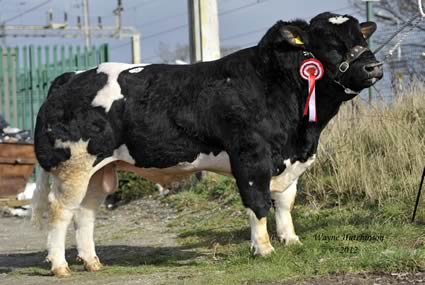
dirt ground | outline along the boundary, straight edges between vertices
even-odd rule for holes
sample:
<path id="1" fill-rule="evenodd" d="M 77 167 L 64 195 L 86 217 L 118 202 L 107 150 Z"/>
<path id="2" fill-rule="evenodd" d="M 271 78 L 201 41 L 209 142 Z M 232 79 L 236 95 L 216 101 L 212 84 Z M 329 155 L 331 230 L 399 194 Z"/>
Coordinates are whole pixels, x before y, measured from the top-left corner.
<path id="1" fill-rule="evenodd" d="M 172 255 L 185 256 L 185 250 L 179 248 L 176 242 L 176 235 L 170 232 L 167 227 L 168 220 L 174 218 L 173 211 L 163 206 L 157 201 L 148 199 L 135 202 L 112 211 L 101 210 L 97 219 L 95 237 L 97 244 L 97 252 L 103 264 L 107 265 L 130 266 L 157 263 L 159 256 L 165 257 Z M 49 265 L 43 262 L 47 254 L 45 248 L 47 234 L 45 229 L 41 231 L 32 227 L 28 218 L 21 218 L 0 216 L 0 284 L 4 285 L 19 284 L 23 285 L 30 284 L 82 284 L 155 284 L 166 283 L 172 279 L 178 280 L 179 274 L 173 271 L 168 274 L 161 273 L 143 274 L 118 274 L 86 273 L 80 268 L 69 278 L 59 280 L 47 275 Z M 76 253 L 73 230 L 71 226 L 67 238 L 67 249 L 66 253 L 68 262 L 75 267 Z M 34 267 L 47 274 L 37 274 L 38 270 L 29 270 L 27 274 L 25 269 Z M 191 255 L 188 249 L 186 254 Z"/>
<path id="2" fill-rule="evenodd" d="M 96 231 L 97 252 L 101 260 L 106 266 L 106 270 L 98 273 L 90 273 L 84 272 L 82 267 L 75 262 L 76 254 L 73 229 L 69 231 L 67 245 L 67 259 L 73 270 L 73 277 L 60 280 L 48 275 L 49 264 L 43 262 L 46 256 L 45 246 L 46 240 L 46 230 L 40 231 L 32 227 L 28 218 L 20 218 L 0 216 L 0 285 L 7 285 L 18 284 L 22 285 L 61 284 L 102 284 L 106 285 L 119 284 L 184 284 L 188 277 L 188 273 L 178 269 L 179 265 L 191 262 L 197 258 L 192 249 L 179 246 L 176 240 L 177 234 L 170 231 L 167 225 L 169 221 L 176 218 L 175 212 L 154 199 L 144 199 L 121 207 L 113 211 L 101 210 L 98 216 Z M 290 281 L 278 283 L 272 285 L 285 284 L 388 284 L 425 284 L 425 273 L 401 273 L 393 274 L 365 273 L 363 274 L 341 274 L 318 277 L 296 282 Z M 110 269 L 117 266 L 121 268 L 139 266 L 151 266 L 168 264 L 170 260 L 176 260 L 175 266 L 170 266 L 170 270 L 138 272 L 116 272 Z M 192 272 L 191 274 L 201 274 Z"/>

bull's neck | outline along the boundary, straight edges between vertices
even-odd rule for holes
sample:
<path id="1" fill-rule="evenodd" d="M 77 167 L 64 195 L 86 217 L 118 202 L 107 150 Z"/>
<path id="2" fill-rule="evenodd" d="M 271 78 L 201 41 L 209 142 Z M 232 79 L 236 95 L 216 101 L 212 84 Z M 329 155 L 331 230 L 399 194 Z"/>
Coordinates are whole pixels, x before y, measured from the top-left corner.
<path id="1" fill-rule="evenodd" d="M 279 55 L 280 59 L 270 63 L 262 68 L 263 78 L 268 95 L 274 97 L 272 102 L 278 102 L 283 105 L 288 104 L 295 104 L 290 108 L 291 114 L 287 114 L 293 119 L 296 118 L 300 126 L 305 126 L 307 129 L 313 127 L 321 131 L 337 113 L 343 101 L 338 99 L 343 97 L 343 90 L 337 86 L 329 77 L 325 69 L 325 75 L 322 79 L 316 82 L 316 94 L 317 122 L 308 122 L 308 118 L 303 113 L 305 104 L 307 104 L 308 90 L 308 82 L 300 77 L 299 68 L 301 64 L 306 58 L 302 51 L 295 51 Z M 285 113 L 281 119 L 286 120 Z"/>

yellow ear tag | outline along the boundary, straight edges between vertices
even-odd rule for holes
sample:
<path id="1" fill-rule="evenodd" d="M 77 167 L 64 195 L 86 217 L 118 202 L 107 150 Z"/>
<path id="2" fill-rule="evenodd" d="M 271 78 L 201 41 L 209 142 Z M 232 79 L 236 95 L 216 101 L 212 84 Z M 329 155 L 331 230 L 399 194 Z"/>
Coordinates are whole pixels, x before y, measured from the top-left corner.
<path id="1" fill-rule="evenodd" d="M 304 44 L 300 37 L 298 36 L 294 38 L 294 43 L 298 45 L 303 45 Z"/>

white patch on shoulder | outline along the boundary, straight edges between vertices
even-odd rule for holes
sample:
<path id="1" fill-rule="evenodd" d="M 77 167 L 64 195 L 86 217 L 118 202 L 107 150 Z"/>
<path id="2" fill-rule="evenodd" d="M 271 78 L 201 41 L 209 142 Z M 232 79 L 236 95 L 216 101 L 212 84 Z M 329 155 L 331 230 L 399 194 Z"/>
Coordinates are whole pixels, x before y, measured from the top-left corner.
<path id="1" fill-rule="evenodd" d="M 308 161 L 304 162 L 297 161 L 293 163 L 290 162 L 290 159 L 285 160 L 284 163 L 286 167 L 284 171 L 280 175 L 272 177 L 270 185 L 270 191 L 284 191 L 295 181 L 311 166 L 315 159 L 317 155 L 314 155 L 307 160 Z"/>
<path id="2" fill-rule="evenodd" d="M 137 64 L 113 63 L 101 63 L 97 69 L 97 73 L 104 73 L 108 76 L 108 80 L 105 86 L 100 90 L 97 93 L 91 104 L 94 108 L 99 106 L 104 108 L 107 113 L 110 109 L 114 101 L 124 98 L 124 97 L 121 93 L 121 88 L 117 81 L 119 74 L 123 71 L 132 68 L 142 68 L 147 65 Z"/>
<path id="3" fill-rule="evenodd" d="M 333 24 L 338 25 L 342 24 L 349 20 L 349 18 L 344 16 L 337 16 L 329 18 L 329 22 Z"/>

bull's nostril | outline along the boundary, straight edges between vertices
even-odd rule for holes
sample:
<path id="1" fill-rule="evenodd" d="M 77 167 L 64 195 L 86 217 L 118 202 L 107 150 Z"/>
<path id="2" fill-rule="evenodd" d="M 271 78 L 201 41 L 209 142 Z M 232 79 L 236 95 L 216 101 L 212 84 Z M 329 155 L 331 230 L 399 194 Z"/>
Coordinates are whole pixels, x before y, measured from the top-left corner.
<path id="1" fill-rule="evenodd" d="M 383 63 L 381 62 L 375 62 L 377 63 L 369 64 L 363 67 L 363 69 L 366 73 L 370 74 L 375 73 L 382 73 L 383 67 L 382 68 Z"/>
<path id="2" fill-rule="evenodd" d="M 375 68 L 375 66 L 366 66 L 365 65 L 364 70 L 369 73 L 373 71 Z"/>

